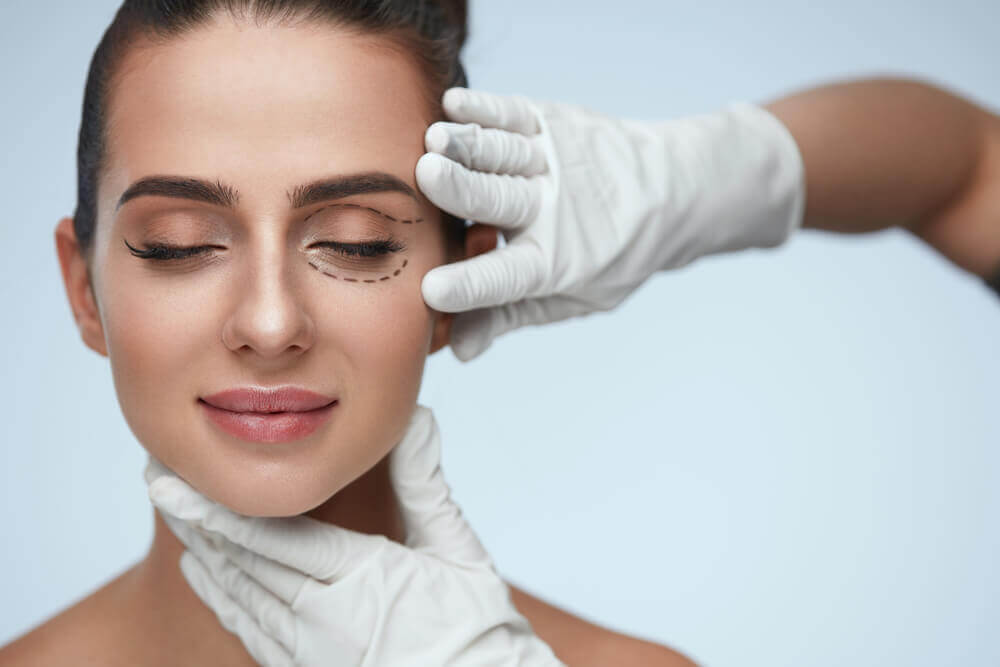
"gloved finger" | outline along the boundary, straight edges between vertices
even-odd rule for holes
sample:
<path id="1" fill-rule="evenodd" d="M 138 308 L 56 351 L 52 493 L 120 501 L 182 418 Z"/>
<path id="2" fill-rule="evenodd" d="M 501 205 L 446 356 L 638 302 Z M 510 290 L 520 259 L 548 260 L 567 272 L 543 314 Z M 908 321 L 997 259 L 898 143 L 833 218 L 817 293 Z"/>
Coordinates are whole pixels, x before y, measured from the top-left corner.
<path id="1" fill-rule="evenodd" d="M 536 134 L 539 130 L 537 119 L 530 102 L 527 98 L 517 95 L 501 95 L 460 87 L 454 87 L 445 91 L 442 100 L 442 105 L 446 114 L 451 120 L 461 123 L 477 123 L 482 126 L 502 129 L 527 135 Z"/>
<path id="2" fill-rule="evenodd" d="M 434 205 L 457 217 L 495 225 L 507 229 L 519 229 L 536 217 L 541 205 L 541 185 L 538 181 L 518 175 L 485 173 L 471 170 L 457 162 L 437 153 L 424 153 L 418 160 L 415 169 L 415 177 L 418 187 Z"/>
<path id="3" fill-rule="evenodd" d="M 515 329 L 525 326 L 551 323 L 590 312 L 590 307 L 569 297 L 559 296 L 553 296 L 525 300 L 490 308 L 473 310 L 457 315 L 452 324 L 450 336 L 450 345 L 455 355 L 460 361 L 467 362 L 477 357 L 489 347 L 494 339 Z"/>
<path id="4" fill-rule="evenodd" d="M 390 479 L 399 500 L 407 535 L 407 546 L 452 562 L 473 563 L 490 563 L 490 558 L 460 509 L 452 499 L 440 465 L 441 448 L 439 428 L 431 410 L 418 404 L 411 418 L 406 434 L 390 453 L 389 464 Z"/>
<path id="5" fill-rule="evenodd" d="M 294 663 L 291 656 L 279 643 L 267 636 L 243 608 L 231 599 L 213 579 L 206 567 L 190 552 L 185 551 L 180 560 L 180 568 L 188 583 L 205 605 L 214 611 L 223 627 L 239 637 L 246 649 L 257 662 L 268 667 L 293 667 Z"/>
<path id="6" fill-rule="evenodd" d="M 189 550 L 193 548 L 192 545 L 196 540 L 197 530 L 191 525 L 165 512 L 159 512 L 162 518 L 174 534 L 184 545 Z"/>
<path id="7" fill-rule="evenodd" d="M 150 454 L 148 457 L 147 464 L 144 470 L 144 475 L 147 485 L 152 483 L 156 479 L 163 476 L 176 476 L 176 474 L 161 463 Z"/>
<path id="8" fill-rule="evenodd" d="M 208 533 L 208 539 L 234 563 L 248 575 L 286 604 L 291 605 L 304 585 L 307 578 L 302 573 L 247 549 L 226 539 L 215 533 Z M 219 539 L 212 539 L 212 535 Z"/>
<path id="9" fill-rule="evenodd" d="M 543 148 L 525 136 L 502 130 L 481 127 L 478 123 L 455 123 L 440 121 L 429 126 L 425 134 L 425 146 L 427 151 L 439 153 L 471 169 L 487 172 L 532 176 L 547 172 L 547 159 Z"/>
<path id="10" fill-rule="evenodd" d="M 290 654 L 295 655 L 295 622 L 293 614 L 288 605 L 278 599 L 228 559 L 225 553 L 209 543 L 206 538 L 193 529 L 190 529 L 188 548 L 208 570 L 214 582 L 253 619 L 263 632 L 276 641 Z M 184 523 L 170 516 L 169 521 Z"/>
<path id="11" fill-rule="evenodd" d="M 230 541 L 317 579 L 330 583 L 356 568 L 383 548 L 388 541 L 384 536 L 364 534 L 321 522 L 306 516 L 279 518 L 249 517 L 237 514 L 200 494 L 179 478 L 169 477 L 156 480 L 149 488 L 149 495 L 154 504 L 162 510 L 208 531 L 219 533 Z"/>
<path id="12" fill-rule="evenodd" d="M 428 306 L 441 312 L 461 312 L 477 308 L 489 307 L 519 300 L 527 296 L 532 296 L 541 288 L 545 277 L 544 262 L 540 256 L 536 246 L 526 243 L 509 243 L 504 246 L 464 260 L 438 266 L 427 272 L 422 279 L 422 295 Z"/>

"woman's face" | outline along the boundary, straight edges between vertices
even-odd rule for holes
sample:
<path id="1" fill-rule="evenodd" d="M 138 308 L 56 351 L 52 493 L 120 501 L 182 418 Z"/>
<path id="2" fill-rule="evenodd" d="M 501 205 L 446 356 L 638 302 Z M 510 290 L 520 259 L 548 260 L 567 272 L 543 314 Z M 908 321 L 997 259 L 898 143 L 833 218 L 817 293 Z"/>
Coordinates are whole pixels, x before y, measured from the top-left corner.
<path id="1" fill-rule="evenodd" d="M 100 323 L 102 352 L 109 356 L 119 403 L 132 432 L 151 454 L 214 500 L 247 515 L 286 516 L 310 511 L 373 466 L 400 440 L 416 402 L 426 355 L 447 342 L 447 317 L 428 309 L 419 290 L 423 273 L 448 260 L 440 213 L 417 189 L 413 173 L 430 119 L 423 93 L 424 79 L 414 63 L 373 36 L 356 36 L 326 27 L 253 27 L 226 19 L 166 44 L 131 50 L 109 100 L 109 169 L 101 180 L 92 272 Z M 200 398 L 231 388 L 299 386 L 338 400 L 324 423 L 308 436 L 287 442 L 254 442 L 231 435 L 209 418 Z M 125 242 L 140 252 L 156 245 L 213 246 L 207 253 L 173 261 L 136 257 Z M 171 182 L 137 190 L 118 203 L 137 182 L 156 176 Z M 383 245 L 349 249 L 331 245 L 374 241 Z M 383 188 L 395 178 L 407 192 Z M 353 181 L 355 175 L 376 173 L 388 175 Z M 341 181 L 316 188 L 305 187 L 321 181 Z M 190 178 L 206 182 L 191 188 Z"/>

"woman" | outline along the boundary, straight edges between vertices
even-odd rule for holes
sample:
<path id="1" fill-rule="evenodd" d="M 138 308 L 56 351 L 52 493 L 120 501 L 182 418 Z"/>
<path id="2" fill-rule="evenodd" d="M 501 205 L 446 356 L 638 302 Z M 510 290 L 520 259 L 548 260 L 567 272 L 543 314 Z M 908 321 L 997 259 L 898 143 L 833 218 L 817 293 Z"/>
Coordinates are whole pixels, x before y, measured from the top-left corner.
<path id="1" fill-rule="evenodd" d="M 488 226 L 469 229 L 437 209 L 416 190 L 413 174 L 428 124 L 442 117 L 437 101 L 446 87 L 465 83 L 458 55 L 465 33 L 465 10 L 400 1 L 386 2 L 126 2 L 96 52 L 87 84 L 78 158 L 79 200 L 75 214 L 58 222 L 55 240 L 68 297 L 85 345 L 109 359 L 120 407 L 137 440 L 155 457 L 214 500 L 240 513 L 259 516 L 307 516 L 401 542 L 404 537 L 384 462 L 414 411 L 426 356 L 447 344 L 452 316 L 429 310 L 420 296 L 421 277 L 432 267 L 493 248 L 496 238 Z M 183 547 L 157 514 L 153 543 L 144 561 L 1 651 L 0 664 L 254 664 L 249 654 L 192 592 L 177 566 Z M 644 664 L 692 664 L 680 654 L 594 626 L 514 589 L 513 601 L 560 658 L 570 664 L 640 661 Z M 235 424 L 220 411 L 233 388 L 291 386 L 318 400 L 315 420 L 266 418 L 253 425 Z M 257 440 L 230 436 L 249 427 Z"/>

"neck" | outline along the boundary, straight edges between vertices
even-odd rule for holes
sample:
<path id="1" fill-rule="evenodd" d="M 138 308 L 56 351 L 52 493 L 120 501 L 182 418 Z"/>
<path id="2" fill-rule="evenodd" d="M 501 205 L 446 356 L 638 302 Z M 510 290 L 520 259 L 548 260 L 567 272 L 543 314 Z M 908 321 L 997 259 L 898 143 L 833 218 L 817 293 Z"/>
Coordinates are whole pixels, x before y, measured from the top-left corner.
<path id="1" fill-rule="evenodd" d="M 148 603 L 137 605 L 152 616 L 151 625 L 171 630 L 165 638 L 170 646 L 158 647 L 149 646 L 151 651 L 172 651 L 174 662 L 185 664 L 254 664 L 238 637 L 230 633 L 220 624 L 213 611 L 205 606 L 190 587 L 179 568 L 179 559 L 185 548 L 155 510 L 154 539 L 146 557 L 137 568 L 139 586 L 137 595 Z M 363 533 L 384 535 L 401 544 L 406 535 L 388 473 L 388 456 L 365 474 L 340 491 L 324 503 L 305 514 L 313 519 Z"/>

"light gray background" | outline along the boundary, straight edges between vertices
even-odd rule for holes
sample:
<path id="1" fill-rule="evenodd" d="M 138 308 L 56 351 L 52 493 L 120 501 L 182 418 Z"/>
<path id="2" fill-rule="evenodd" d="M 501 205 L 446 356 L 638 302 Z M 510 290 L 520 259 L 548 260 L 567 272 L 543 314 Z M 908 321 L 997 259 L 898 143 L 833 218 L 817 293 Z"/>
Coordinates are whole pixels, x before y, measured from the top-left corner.
<path id="1" fill-rule="evenodd" d="M 783 248 L 708 258 L 651 281 L 616 311 L 500 338 L 486 356 L 465 366 L 446 351 L 430 359 L 421 401 L 434 409 L 443 430 L 447 478 L 505 577 L 600 624 L 667 643 L 707 665 L 1000 665 L 1000 541 L 998 535 L 1000 449 L 1000 300 L 906 233 L 891 231 L 860 238 L 803 232 Z M 0 511 L 0 644 L 40 622 L 141 558 L 151 537 L 151 512 L 141 475 L 145 455 L 120 415 L 107 362 L 82 346 L 60 280 L 52 233 L 59 216 L 72 213 L 75 197 L 75 150 L 86 67 L 116 1 L 5 2 L 0 38 L 2 160 L 0 174 L 6 208 L 0 281 L 4 307 Z M 876 2 L 561 2 L 473 0 L 473 28 L 465 60 L 473 86 L 587 105 L 604 112 L 651 119 L 714 109 L 735 98 L 763 101 L 792 89 L 841 77 L 893 73 L 923 76 L 995 108 L 1000 107 L 996 4 L 974 1 Z"/>

